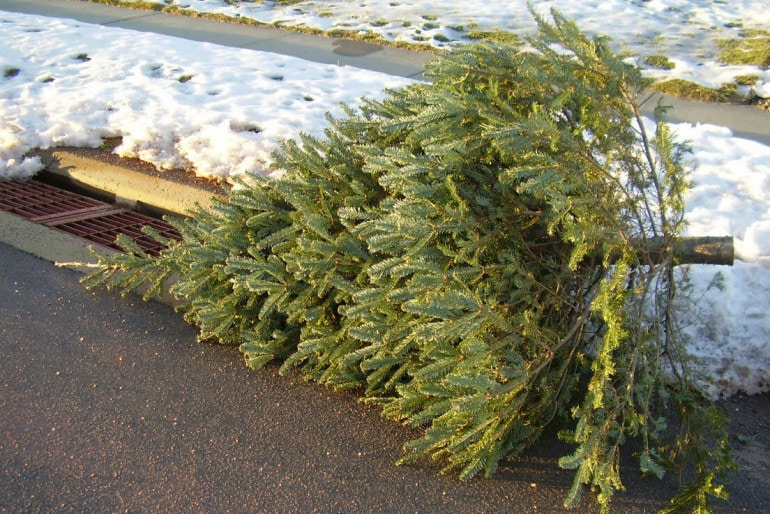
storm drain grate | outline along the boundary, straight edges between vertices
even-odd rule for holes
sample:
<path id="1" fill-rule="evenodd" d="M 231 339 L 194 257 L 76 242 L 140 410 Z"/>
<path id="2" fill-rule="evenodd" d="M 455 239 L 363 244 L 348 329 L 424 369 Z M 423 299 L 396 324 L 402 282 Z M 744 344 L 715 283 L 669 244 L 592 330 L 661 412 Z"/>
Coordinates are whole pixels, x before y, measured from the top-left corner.
<path id="1" fill-rule="evenodd" d="M 65 213 L 102 208 L 108 204 L 65 190 L 60 189 L 37 181 L 18 182 L 12 181 L 3 181 L 0 185 L 0 209 L 35 221 L 46 216 L 53 216 Z"/>
<path id="2" fill-rule="evenodd" d="M 133 238 L 142 249 L 153 255 L 157 255 L 166 247 L 142 232 L 142 227 L 149 225 L 162 236 L 171 239 L 181 239 L 179 233 L 167 223 L 132 211 L 123 210 L 123 211 L 108 213 L 102 216 L 79 220 L 72 220 L 55 225 L 56 228 L 102 245 L 117 248 L 114 242 L 119 234 L 124 234 Z"/>
<path id="3" fill-rule="evenodd" d="M 24 182 L 8 181 L 0 181 L 0 210 L 7 211 L 25 218 L 111 248 L 120 249 L 115 243 L 118 234 L 125 234 L 135 239 L 137 243 L 143 250 L 152 255 L 158 255 L 166 246 L 142 233 L 142 227 L 149 226 L 165 238 L 180 240 L 181 236 L 177 230 L 167 222 L 123 208 L 115 206 L 72 192 L 33 180 Z"/>

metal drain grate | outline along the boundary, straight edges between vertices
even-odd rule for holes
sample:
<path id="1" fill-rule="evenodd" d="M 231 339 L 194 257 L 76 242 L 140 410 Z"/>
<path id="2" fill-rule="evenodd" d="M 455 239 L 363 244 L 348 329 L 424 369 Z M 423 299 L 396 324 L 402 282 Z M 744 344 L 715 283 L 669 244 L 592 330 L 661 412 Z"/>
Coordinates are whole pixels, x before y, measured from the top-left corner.
<path id="1" fill-rule="evenodd" d="M 43 217 L 85 210 L 102 208 L 109 204 L 35 181 L 20 182 L 10 181 L 2 181 L 0 185 L 0 209 L 36 221 Z"/>
<path id="2" fill-rule="evenodd" d="M 142 249 L 152 255 L 158 255 L 166 246 L 142 233 L 142 227 L 149 225 L 161 235 L 170 239 L 181 239 L 179 232 L 167 222 L 65 190 L 34 180 L 24 182 L 0 181 L 0 209 L 83 238 L 92 242 L 119 250 L 115 242 L 117 235 L 122 233 L 134 238 Z"/>
<path id="3" fill-rule="evenodd" d="M 102 216 L 79 220 L 73 220 L 52 226 L 64 231 L 102 245 L 117 248 L 114 242 L 119 233 L 125 234 L 133 238 L 143 250 L 153 255 L 157 255 L 166 247 L 142 232 L 142 227 L 149 225 L 164 237 L 172 239 L 181 239 L 179 233 L 166 222 L 145 216 L 135 212 L 124 210 L 123 211 L 110 213 Z"/>

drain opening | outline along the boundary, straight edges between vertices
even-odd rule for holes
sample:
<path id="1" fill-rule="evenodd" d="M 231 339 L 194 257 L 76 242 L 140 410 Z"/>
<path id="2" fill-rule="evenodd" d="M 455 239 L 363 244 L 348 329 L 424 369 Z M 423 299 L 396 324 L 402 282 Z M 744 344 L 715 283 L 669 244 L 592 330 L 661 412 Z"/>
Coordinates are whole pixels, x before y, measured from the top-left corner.
<path id="1" fill-rule="evenodd" d="M 101 245 L 120 250 L 115 243 L 118 234 L 125 234 L 135 239 L 140 248 L 152 255 L 158 255 L 166 246 L 142 233 L 142 227 L 149 225 L 165 238 L 180 240 L 181 236 L 177 230 L 166 221 L 97 200 L 86 196 L 35 180 L 30 180 L 25 182 L 7 181 L 0 181 L 0 210 L 12 213 L 35 222 L 51 227 Z"/>

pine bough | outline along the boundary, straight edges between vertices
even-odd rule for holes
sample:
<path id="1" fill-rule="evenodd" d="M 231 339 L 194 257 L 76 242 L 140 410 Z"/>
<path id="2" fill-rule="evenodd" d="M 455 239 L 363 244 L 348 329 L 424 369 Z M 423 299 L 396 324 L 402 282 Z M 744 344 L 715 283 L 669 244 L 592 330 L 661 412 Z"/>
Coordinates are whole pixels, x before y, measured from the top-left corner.
<path id="1" fill-rule="evenodd" d="M 426 456 L 441 459 L 464 479 L 479 473 L 494 474 L 499 461 L 535 444 L 545 429 L 570 427 L 559 434 L 576 448 L 558 464 L 576 472 L 564 505 L 577 506 L 585 485 L 598 492 L 598 502 L 608 511 L 613 492 L 623 488 L 619 474 L 619 450 L 628 437 L 640 441 L 639 463 L 643 472 L 661 477 L 668 466 L 690 464 L 694 481 L 671 503 L 671 508 L 707 509 L 709 496 L 726 496 L 718 477 L 731 465 L 722 418 L 692 391 L 672 306 L 679 281 L 671 256 L 660 251 L 673 246 L 683 223 L 687 148 L 672 140 L 665 124 L 646 127 L 635 100 L 645 85 L 638 70 L 610 51 L 605 39 L 585 37 L 574 23 L 553 12 L 553 23 L 534 13 L 540 30 L 525 49 L 477 43 L 438 57 L 426 70 L 432 82 L 415 84 L 330 120 L 324 137 L 284 142 L 275 166 L 286 171 L 280 181 L 252 177 L 209 211 L 199 210 L 192 218 L 172 221 L 184 237 L 154 259 L 144 254 L 128 237 L 120 240 L 128 254 L 104 258 L 86 283 L 132 290 L 149 283 L 148 296 L 162 292 L 169 277 L 178 277 L 171 289 L 191 322 L 200 327 L 200 339 L 238 344 L 253 369 L 278 360 L 285 371 L 296 366 L 310 379 L 341 389 L 361 389 L 367 402 L 381 405 L 385 416 L 424 429 L 422 437 L 408 443 L 404 463 Z"/>

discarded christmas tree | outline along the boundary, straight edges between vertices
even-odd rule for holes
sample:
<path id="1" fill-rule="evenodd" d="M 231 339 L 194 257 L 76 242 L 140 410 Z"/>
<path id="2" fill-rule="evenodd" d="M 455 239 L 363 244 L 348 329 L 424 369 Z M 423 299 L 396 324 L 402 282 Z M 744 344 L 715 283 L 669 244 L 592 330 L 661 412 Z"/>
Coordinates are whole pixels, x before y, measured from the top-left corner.
<path id="1" fill-rule="evenodd" d="M 620 489 L 619 448 L 631 436 L 642 441 L 641 470 L 660 477 L 667 466 L 690 458 L 696 466 L 694 486 L 684 490 L 673 506 L 707 506 L 709 495 L 725 496 L 715 478 L 730 463 L 722 431 L 709 440 L 710 430 L 721 421 L 691 390 L 681 341 L 677 339 L 673 306 L 678 282 L 672 253 L 683 223 L 683 196 L 687 187 L 686 148 L 672 140 L 665 124 L 647 126 L 635 102 L 644 84 L 638 70 L 611 52 L 603 39 L 589 39 L 572 23 L 553 13 L 553 24 L 536 15 L 540 30 L 527 49 L 479 44 L 439 56 L 426 70 L 432 81 L 393 91 L 382 101 L 369 101 L 330 123 L 324 137 L 286 141 L 275 164 L 285 172 L 279 181 L 253 177 L 210 210 L 173 222 L 184 236 L 155 259 L 147 256 L 127 238 L 120 239 L 128 254 L 104 258 L 87 283 L 133 290 L 149 282 L 149 295 L 162 291 L 167 278 L 178 277 L 171 287 L 189 321 L 199 326 L 202 339 L 238 344 L 252 368 L 278 359 L 284 371 L 297 366 L 308 378 L 339 388 L 363 390 L 367 401 L 381 405 L 386 417 L 425 428 L 423 437 L 409 443 L 405 462 L 428 455 L 442 459 L 463 478 L 494 472 L 499 461 L 536 443 L 546 428 L 572 426 L 562 434 L 576 449 L 558 463 L 577 472 L 565 505 L 577 506 L 584 484 L 598 491 L 600 504 L 607 509 L 613 492 Z M 666 422 L 678 406 L 683 431 L 667 441 Z"/>

